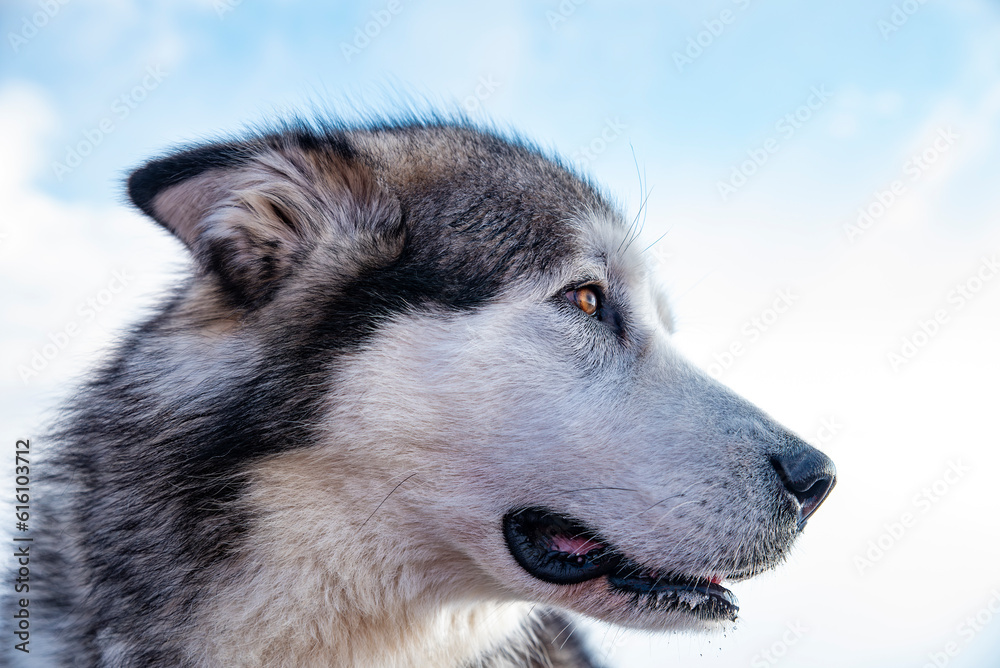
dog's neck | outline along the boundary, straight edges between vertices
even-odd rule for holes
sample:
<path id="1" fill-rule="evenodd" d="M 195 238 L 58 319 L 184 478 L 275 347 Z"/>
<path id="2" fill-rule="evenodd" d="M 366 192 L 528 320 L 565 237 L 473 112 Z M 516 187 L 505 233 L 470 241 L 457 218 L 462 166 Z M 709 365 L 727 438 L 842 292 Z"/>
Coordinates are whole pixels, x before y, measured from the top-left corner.
<path id="1" fill-rule="evenodd" d="M 279 600 L 276 595 L 268 604 L 252 606 L 257 615 L 249 615 L 245 600 L 241 606 L 234 599 L 232 607 L 216 606 L 204 635 L 206 665 L 228 665 L 299 668 L 339 666 L 374 666 L 400 668 L 413 668 L 430 666 L 507 665 L 485 661 L 498 647 L 513 642 L 522 645 L 530 610 L 522 604 L 481 603 L 441 607 L 428 613 L 418 609 L 387 611 L 379 617 L 367 617 L 345 609 L 326 616 L 314 601 Z"/>
<path id="2" fill-rule="evenodd" d="M 384 505 L 377 517 L 369 518 L 374 497 L 367 481 L 332 469 L 324 476 L 304 476 L 301 472 L 329 465 L 305 451 L 285 457 L 267 468 L 249 488 L 249 503 L 258 513 L 238 553 L 227 566 L 229 573 L 207 599 L 211 606 L 196 612 L 211 665 L 310 666 L 458 666 L 474 663 L 503 641 L 517 638 L 529 620 L 529 604 L 498 601 L 479 589 L 473 577 L 465 580 L 455 572 L 456 555 L 434 553 L 398 543 L 401 530 L 391 504 Z M 314 487 L 316 480 L 323 480 L 323 489 Z"/>

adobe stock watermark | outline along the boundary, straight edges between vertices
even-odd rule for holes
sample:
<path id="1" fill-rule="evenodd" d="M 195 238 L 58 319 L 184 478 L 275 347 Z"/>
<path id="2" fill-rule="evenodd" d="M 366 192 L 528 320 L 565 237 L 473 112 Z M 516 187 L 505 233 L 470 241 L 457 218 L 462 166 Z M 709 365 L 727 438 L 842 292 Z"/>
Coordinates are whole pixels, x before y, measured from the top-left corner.
<path id="1" fill-rule="evenodd" d="M 720 11 L 717 17 L 702 22 L 704 29 L 687 39 L 686 47 L 681 51 L 676 50 L 671 54 L 678 73 L 683 73 L 685 67 L 690 66 L 712 46 L 718 38 L 722 36 L 728 27 L 735 23 L 738 17 L 738 13 L 728 8 Z M 751 4 L 753 0 L 731 0 L 739 11 L 746 10 Z"/>
<path id="2" fill-rule="evenodd" d="M 800 298 L 789 289 L 784 289 L 777 292 L 768 306 L 760 311 L 757 315 L 747 320 L 740 328 L 740 336 L 732 341 L 725 351 L 713 354 L 713 361 L 708 368 L 709 375 L 718 380 L 733 366 L 736 360 L 747 352 L 748 348 L 761 339 L 763 335 L 780 319 L 783 314 L 787 313 Z"/>
<path id="3" fill-rule="evenodd" d="M 670 267 L 676 252 L 661 242 L 671 233 L 669 229 L 651 243 L 642 247 L 641 254 L 643 260 L 636 269 L 641 280 L 650 281 L 655 285 L 662 287 L 662 279 L 665 271 Z M 643 186 L 644 190 L 640 192 L 640 203 L 634 219 L 639 228 L 643 228 L 640 219 L 645 213 L 652 190 Z M 665 302 L 672 306 L 690 290 L 682 291 L 677 291 Z M 623 243 L 630 244 L 631 235 L 626 235 Z M 649 240 L 645 236 L 643 240 Z"/>
<path id="4" fill-rule="evenodd" d="M 472 94 L 465 97 L 462 102 L 462 106 L 466 113 L 473 113 L 479 110 L 483 103 L 493 95 L 496 90 L 500 87 L 501 83 L 493 78 L 493 76 L 480 77 Z"/>
<path id="5" fill-rule="evenodd" d="M 979 609 L 965 618 L 956 628 L 954 634 L 958 638 L 947 641 L 939 650 L 928 653 L 928 661 L 920 668 L 946 668 L 951 664 L 952 660 L 960 655 L 964 648 L 968 645 L 1000 615 L 1000 587 L 994 587 L 990 592 L 991 598 Z"/>
<path id="6" fill-rule="evenodd" d="M 69 174 L 81 165 L 85 159 L 103 142 L 105 138 L 116 130 L 121 122 L 128 118 L 139 105 L 146 100 L 150 93 L 160 86 L 167 74 L 160 66 L 146 66 L 145 75 L 137 85 L 113 100 L 110 106 L 110 115 L 103 118 L 93 127 L 83 131 L 81 139 L 72 145 L 67 145 L 63 162 L 53 161 L 52 166 L 53 173 L 60 182 Z"/>
<path id="7" fill-rule="evenodd" d="M 31 14 L 22 17 L 19 32 L 8 32 L 8 41 L 15 54 L 49 24 L 70 0 L 40 0 L 36 3 L 39 9 Z"/>
<path id="8" fill-rule="evenodd" d="M 648 280 L 652 278 L 654 282 L 659 283 L 658 275 L 662 274 L 670 264 L 675 253 L 665 245 L 660 243 L 668 234 L 669 230 L 643 249 L 644 261 L 640 268 L 640 274 L 643 280 Z M 642 200 L 637 215 L 641 215 L 647 202 Z M 644 200 L 648 196 L 649 190 L 643 196 Z"/>
<path id="9" fill-rule="evenodd" d="M 621 137 L 629 126 L 623 123 L 618 116 L 614 118 L 607 118 L 601 131 L 587 144 L 578 148 L 571 156 L 571 160 L 579 166 L 588 166 L 607 150 L 608 146 Z"/>
<path id="10" fill-rule="evenodd" d="M 595 633 L 589 634 L 589 639 L 594 656 L 602 657 L 601 666 L 607 665 L 607 662 L 613 653 L 623 647 L 627 647 L 630 642 L 629 635 L 627 631 L 619 627 L 604 628 L 604 633 L 600 634 Z M 568 626 L 567 631 L 571 630 Z M 561 641 L 557 636 L 557 640 Z"/>
<path id="11" fill-rule="evenodd" d="M 877 222 L 884 217 L 888 210 L 908 192 L 908 186 L 903 177 L 893 181 L 884 189 L 875 190 L 871 201 L 857 210 L 857 217 L 854 223 L 844 223 L 843 228 L 848 240 L 852 244 L 863 235 Z M 946 128 L 939 128 L 931 145 L 920 152 L 912 155 L 903 163 L 902 175 L 911 183 L 917 182 L 929 168 L 961 138 L 950 126 Z"/>
<path id="12" fill-rule="evenodd" d="M 941 331 L 943 327 L 949 323 L 954 315 L 977 297 L 989 282 L 1000 273 L 1000 265 L 995 254 L 989 257 L 984 256 L 972 275 L 954 285 L 946 296 L 947 306 L 935 310 L 930 317 L 918 320 L 915 326 L 908 335 L 903 336 L 899 344 L 887 353 L 887 360 L 892 370 L 896 371 L 913 360 Z"/>
<path id="13" fill-rule="evenodd" d="M 972 468 L 958 460 L 950 460 L 947 464 L 947 468 L 942 475 L 929 484 L 921 488 L 911 499 L 910 507 L 893 520 L 883 523 L 881 533 L 873 539 L 869 540 L 863 553 L 855 555 L 852 561 L 860 576 L 864 576 L 872 567 L 880 561 L 919 523 L 920 519 L 940 503 L 961 481 Z"/>
<path id="14" fill-rule="evenodd" d="M 70 341 L 79 335 L 87 325 L 96 321 L 98 317 L 130 283 L 132 279 L 124 269 L 112 271 L 112 277 L 105 287 L 79 304 L 75 312 L 79 318 L 68 321 L 62 328 L 48 334 L 48 341 L 40 347 L 32 350 L 28 364 L 21 364 L 16 368 L 22 382 L 26 384 L 45 370 L 54 359 L 69 345 Z"/>
<path id="15" fill-rule="evenodd" d="M 226 14 L 232 11 L 243 3 L 243 0 L 213 0 L 213 7 L 220 19 L 224 18 Z"/>
<path id="16" fill-rule="evenodd" d="M 775 122 L 774 127 L 779 137 L 770 137 L 758 147 L 747 150 L 748 158 L 732 169 L 727 181 L 717 181 L 717 189 L 723 202 L 745 185 L 752 176 L 756 174 L 781 147 L 781 143 L 790 139 L 825 105 L 832 95 L 824 84 L 810 88 L 810 93 L 804 103 Z"/>
<path id="17" fill-rule="evenodd" d="M 351 62 L 354 57 L 361 54 L 382 32 L 403 9 L 400 0 L 389 0 L 383 9 L 371 12 L 369 20 L 362 25 L 355 27 L 353 40 L 349 42 L 340 42 L 340 49 L 347 63 Z"/>
<path id="18" fill-rule="evenodd" d="M 751 659 L 750 664 L 751 668 L 769 668 L 776 665 L 788 654 L 790 649 L 794 646 L 804 637 L 808 630 L 800 621 L 786 623 L 786 628 L 781 637 L 764 650 L 754 655 Z"/>
<path id="19" fill-rule="evenodd" d="M 820 426 L 814 433 L 812 443 L 820 447 L 828 445 L 843 431 L 844 427 L 839 418 L 835 416 L 831 416 L 822 418 Z"/>
<path id="20" fill-rule="evenodd" d="M 557 11 L 549 10 L 546 11 L 546 18 L 550 26 L 551 30 L 555 31 L 575 13 L 578 7 L 584 4 L 588 0 L 560 0 Z"/>
<path id="21" fill-rule="evenodd" d="M 917 13 L 929 0 L 904 0 L 903 2 L 893 5 L 888 19 L 881 19 L 877 22 L 877 26 L 884 40 L 888 41 L 891 35 L 901 29 L 913 15 Z"/>

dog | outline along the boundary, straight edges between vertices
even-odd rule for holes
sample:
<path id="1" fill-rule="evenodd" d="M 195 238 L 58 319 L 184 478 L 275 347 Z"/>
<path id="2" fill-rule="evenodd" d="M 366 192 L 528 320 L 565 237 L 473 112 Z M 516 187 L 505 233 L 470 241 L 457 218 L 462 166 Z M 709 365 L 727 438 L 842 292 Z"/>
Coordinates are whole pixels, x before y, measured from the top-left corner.
<path id="1" fill-rule="evenodd" d="M 717 630 L 737 618 L 738 604 L 726 585 L 779 565 L 836 480 L 832 461 L 685 360 L 671 346 L 672 316 L 625 217 L 593 183 L 525 140 L 461 121 L 410 119 L 355 126 L 296 120 L 235 139 L 189 146 L 149 161 L 132 173 L 126 185 L 131 202 L 184 245 L 192 257 L 192 272 L 149 319 L 134 328 L 72 398 L 54 435 L 31 587 L 34 638 L 52 666 L 207 668 L 217 666 L 536 666 L 578 668 L 596 665 L 570 624 L 568 612 L 639 630 Z"/>

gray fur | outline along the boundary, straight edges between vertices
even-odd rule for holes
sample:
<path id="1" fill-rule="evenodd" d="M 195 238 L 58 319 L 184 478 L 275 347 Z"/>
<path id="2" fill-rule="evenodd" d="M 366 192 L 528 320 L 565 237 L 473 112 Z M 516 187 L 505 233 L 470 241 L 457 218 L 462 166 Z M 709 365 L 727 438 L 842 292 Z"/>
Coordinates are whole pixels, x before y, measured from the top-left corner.
<path id="1" fill-rule="evenodd" d="M 458 124 L 412 122 L 357 128 L 291 126 L 233 141 L 196 147 L 155 160 L 133 173 L 128 188 L 135 204 L 183 242 L 194 258 L 192 275 L 149 321 L 137 326 L 67 407 L 53 447 L 33 602 L 63 665 L 120 667 L 246 665 L 464 665 L 591 666 L 581 645 L 557 629 L 563 618 L 528 609 L 548 605 L 639 628 L 715 628 L 681 609 L 628 601 L 598 581 L 556 586 L 533 578 L 515 563 L 500 534 L 501 517 L 512 508 L 536 504 L 555 508 L 595 528 L 629 558 L 691 576 L 745 578 L 780 563 L 801 527 L 773 461 L 806 446 L 768 417 L 683 361 L 669 346 L 670 322 L 621 216 L 593 186 L 525 143 Z M 604 320 L 589 319 L 562 298 L 567 286 L 600 284 L 608 300 Z"/>

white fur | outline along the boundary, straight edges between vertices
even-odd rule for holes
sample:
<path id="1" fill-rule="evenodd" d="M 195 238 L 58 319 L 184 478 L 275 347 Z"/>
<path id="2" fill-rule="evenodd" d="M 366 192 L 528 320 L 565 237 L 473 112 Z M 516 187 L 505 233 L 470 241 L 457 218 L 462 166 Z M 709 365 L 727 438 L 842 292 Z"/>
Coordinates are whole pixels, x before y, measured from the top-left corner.
<path id="1" fill-rule="evenodd" d="M 498 521 L 511 506 L 536 505 L 557 508 L 593 526 L 634 560 L 702 577 L 718 573 L 712 567 L 752 544 L 773 500 L 764 491 L 720 489 L 712 478 L 731 475 L 747 462 L 738 447 L 720 437 L 711 403 L 725 390 L 685 363 L 671 348 L 668 316 L 636 250 L 623 244 L 619 230 L 598 220 L 579 221 L 585 243 L 575 266 L 563 274 L 510 286 L 503 300 L 466 315 L 428 311 L 406 314 L 385 325 L 366 348 L 344 360 L 331 383 L 333 395 L 325 424 L 329 437 L 322 447 L 276 456 L 259 464 L 248 501 L 259 516 L 247 554 L 193 625 L 210 649 L 204 665 L 377 665 L 382 666 L 459 665 L 518 631 L 529 609 L 523 601 L 553 605 L 612 622 L 653 629 L 702 626 L 680 613 L 661 614 L 637 609 L 597 580 L 567 587 L 533 579 L 510 557 Z M 577 276 L 600 282 L 630 312 L 632 350 L 624 352 L 588 339 L 584 314 L 559 312 L 547 299 Z M 587 349 L 602 362 L 588 377 L 575 361 Z M 755 415 L 726 417 L 753 427 Z"/>

